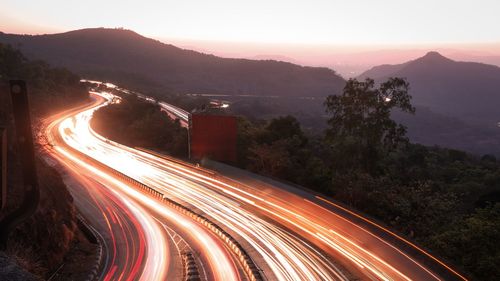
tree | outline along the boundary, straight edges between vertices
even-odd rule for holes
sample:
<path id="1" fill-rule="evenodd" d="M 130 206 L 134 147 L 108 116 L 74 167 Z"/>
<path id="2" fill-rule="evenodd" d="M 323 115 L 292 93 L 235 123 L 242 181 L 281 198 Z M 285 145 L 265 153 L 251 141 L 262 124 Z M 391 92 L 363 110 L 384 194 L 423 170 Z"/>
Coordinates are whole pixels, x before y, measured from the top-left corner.
<path id="1" fill-rule="evenodd" d="M 387 153 L 393 150 L 403 143 L 407 143 L 406 128 L 391 119 L 391 111 L 397 109 L 405 112 L 414 113 L 415 109 L 410 102 L 412 97 L 408 94 L 409 84 L 406 80 L 399 78 L 391 78 L 376 88 L 374 80 L 368 79 L 362 82 L 352 78 L 347 82 L 342 95 L 338 96 L 334 95 L 328 96 L 325 102 L 326 111 L 330 116 L 328 121 L 329 127 L 326 133 L 326 138 L 334 152 L 336 168 L 345 168 L 349 169 L 358 168 L 370 173 L 376 172 L 376 164 L 382 153 Z"/>
<path id="2" fill-rule="evenodd" d="M 122 102 L 118 104 L 114 104 L 101 108 L 95 112 L 92 121 L 93 128 L 104 136 L 108 138 L 126 145 L 156 150 L 168 153 L 177 157 L 186 157 L 188 148 L 187 145 L 187 130 L 181 126 L 178 120 L 172 121 L 166 114 L 162 112 L 160 107 L 156 104 L 149 103 L 141 100 L 135 96 L 122 96 Z"/>
<path id="3" fill-rule="evenodd" d="M 249 160 L 247 167 L 253 171 L 275 177 L 280 177 L 286 180 L 297 182 L 300 178 L 304 178 L 304 168 L 308 162 L 310 152 L 307 148 L 308 139 L 304 134 L 297 119 L 291 116 L 285 116 L 272 119 L 267 124 L 260 126 L 256 126 L 253 130 L 240 126 L 240 133 L 245 134 L 245 143 L 241 143 L 247 145 L 245 157 Z"/>
<path id="4" fill-rule="evenodd" d="M 500 247 L 498 247 L 498 242 L 500 238 L 500 203 L 488 206 L 484 208 L 476 209 L 474 213 L 462 219 L 457 219 L 447 227 L 444 231 L 430 237 L 428 242 L 429 246 L 461 265 L 469 272 L 473 273 L 477 280 L 497 280 L 500 276 Z"/>
<path id="5" fill-rule="evenodd" d="M 286 140 L 280 140 L 274 142 L 271 144 L 262 144 L 256 145 L 250 148 L 250 158 L 252 165 L 251 169 L 260 173 L 270 176 L 278 177 L 280 176 L 286 178 L 287 170 L 289 170 L 291 165 L 291 158 L 286 148 Z"/>
<path id="6" fill-rule="evenodd" d="M 295 117 L 288 115 L 289 116 L 280 117 L 272 119 L 270 123 L 266 127 L 267 134 L 270 141 L 275 141 L 280 139 L 291 138 L 295 138 L 299 144 L 296 145 L 302 145 L 307 141 L 302 130 L 299 121 Z"/>

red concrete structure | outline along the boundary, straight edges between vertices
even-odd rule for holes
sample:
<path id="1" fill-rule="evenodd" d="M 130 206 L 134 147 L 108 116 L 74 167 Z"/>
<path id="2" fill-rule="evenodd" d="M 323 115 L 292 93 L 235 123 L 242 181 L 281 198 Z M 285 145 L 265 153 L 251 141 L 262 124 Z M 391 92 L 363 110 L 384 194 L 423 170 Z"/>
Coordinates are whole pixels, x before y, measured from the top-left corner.
<path id="1" fill-rule="evenodd" d="M 237 119 L 233 116 L 199 114 L 192 114 L 190 120 L 190 155 L 191 159 L 199 160 L 205 157 L 218 161 L 227 162 L 236 162 L 237 158 L 236 148 L 237 134 Z"/>

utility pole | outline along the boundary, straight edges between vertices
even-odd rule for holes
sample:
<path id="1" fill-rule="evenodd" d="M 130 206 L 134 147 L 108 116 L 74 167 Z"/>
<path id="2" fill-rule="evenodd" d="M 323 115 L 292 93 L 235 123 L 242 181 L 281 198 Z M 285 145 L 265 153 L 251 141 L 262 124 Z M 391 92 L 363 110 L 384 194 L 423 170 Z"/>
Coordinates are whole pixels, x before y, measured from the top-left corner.
<path id="1" fill-rule="evenodd" d="M 191 113 L 189 113 L 188 116 L 188 124 L 187 133 L 188 151 L 188 159 L 191 160 L 191 134 L 192 124 L 191 117 Z"/>
<path id="2" fill-rule="evenodd" d="M 0 127 L 0 190 L 0 212 L 5 207 L 7 198 L 7 129 L 2 127 Z"/>
<path id="3" fill-rule="evenodd" d="M 21 80 L 10 80 L 10 89 L 16 133 L 16 139 L 18 147 L 18 155 L 21 161 L 24 187 L 24 199 L 20 207 L 7 215 L 0 223 L 0 247 L 5 249 L 8 238 L 8 234 L 26 219 L 33 215 L 37 209 L 40 197 L 38 182 L 35 164 L 35 158 L 33 140 L 31 125 L 31 120 L 29 110 L 27 89 L 25 81 Z"/>

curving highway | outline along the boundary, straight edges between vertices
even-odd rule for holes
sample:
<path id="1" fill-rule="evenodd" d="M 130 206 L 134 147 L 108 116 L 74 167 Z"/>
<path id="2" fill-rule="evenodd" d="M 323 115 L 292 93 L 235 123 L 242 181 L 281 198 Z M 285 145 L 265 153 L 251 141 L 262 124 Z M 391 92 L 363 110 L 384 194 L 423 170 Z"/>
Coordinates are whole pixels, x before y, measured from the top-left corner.
<path id="1" fill-rule="evenodd" d="M 106 167 L 125 175 L 214 222 L 222 229 L 239 242 L 259 269 L 262 280 L 467 280 L 462 276 L 423 250 L 384 228 L 318 195 L 215 163 L 216 172 L 143 150 L 127 147 L 103 138 L 91 129 L 90 120 L 94 111 L 116 100 L 112 94 L 92 92 L 94 104 L 54 117 L 46 127 L 45 133 L 55 146 L 50 151 L 53 156 L 66 166 L 86 190 L 77 194 L 87 200 L 86 204 L 98 207 L 86 217 L 101 217 L 102 231 L 121 241 L 106 246 L 109 252 L 106 264 L 102 272 L 104 280 L 171 280 L 181 276 L 172 240 L 171 229 L 189 245 L 198 256 L 198 262 L 205 272 L 204 278 L 208 280 L 250 280 L 242 265 L 223 241 L 207 228 L 159 200 L 142 192 L 135 186 L 114 176 Z M 160 103 L 162 108 L 187 123 L 189 113 L 165 103 Z M 117 243 L 127 246 L 115 247 Z M 104 165 L 95 165 L 93 161 Z"/>
<path id="2" fill-rule="evenodd" d="M 68 148 L 64 140 L 70 132 L 64 124 L 71 123 L 80 124 L 81 117 L 106 104 L 106 99 L 95 96 L 95 101 L 90 105 L 54 116 L 45 122 L 44 133 L 48 139 L 47 152 L 52 158 L 57 160 L 71 180 L 69 185 L 76 204 L 79 209 L 98 232 L 104 243 L 105 258 L 102 262 L 100 280 L 180 280 L 184 275 L 184 269 L 179 262 L 182 253 L 172 239 L 173 234 L 180 236 L 189 243 L 190 250 L 196 254 L 200 268 L 202 280 L 240 280 L 240 273 L 230 252 L 221 241 L 208 230 L 195 223 L 188 217 L 167 206 L 162 205 L 147 195 L 138 191 L 135 186 L 104 169 L 97 168 L 84 157 Z M 169 224 L 169 229 L 165 229 L 165 224 Z"/>

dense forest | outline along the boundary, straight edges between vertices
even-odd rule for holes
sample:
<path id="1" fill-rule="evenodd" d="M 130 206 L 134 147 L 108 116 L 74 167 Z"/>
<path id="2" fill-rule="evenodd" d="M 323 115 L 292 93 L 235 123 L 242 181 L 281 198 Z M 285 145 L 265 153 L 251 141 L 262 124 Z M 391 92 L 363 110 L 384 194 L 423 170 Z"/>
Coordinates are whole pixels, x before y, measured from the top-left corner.
<path id="1" fill-rule="evenodd" d="M 411 144 L 406 135 L 406 128 L 392 119 L 391 111 L 398 110 L 406 114 L 419 114 L 412 105 L 406 80 L 393 78 L 377 87 L 373 80 L 360 81 L 348 80 L 342 95 L 328 97 L 325 102 L 326 113 L 329 117 L 324 134 L 311 134 L 304 132 L 299 121 L 290 115 L 266 120 L 250 120 L 240 115 L 238 125 L 238 166 L 261 174 L 297 184 L 327 195 L 354 208 L 392 228 L 450 262 L 477 280 L 496 280 L 500 275 L 500 248 L 496 245 L 500 238 L 500 165 L 495 156 L 489 155 L 476 156 L 459 150 Z M 184 141 L 185 132 L 164 116 L 155 114 L 160 111 L 155 105 L 129 98 L 122 103 L 96 112 L 94 123 L 99 130 L 112 139 L 130 144 L 182 155 L 177 141 Z"/>
<path id="2" fill-rule="evenodd" d="M 500 166 L 495 157 L 488 155 L 478 157 L 457 150 L 406 143 L 385 154 L 376 161 L 376 173 L 370 173 L 363 166 L 366 160 L 344 161 L 350 152 L 336 151 L 327 146 L 325 137 L 306 137 L 293 117 L 288 116 L 261 123 L 251 123 L 241 118 L 240 155 L 247 155 L 241 158 L 240 166 L 261 174 L 295 183 L 325 194 L 385 223 L 435 253 L 449 260 L 479 280 L 491 280 L 490 276 L 500 276 L 498 265 L 500 261 L 499 250 L 496 244 L 500 237 Z"/>

